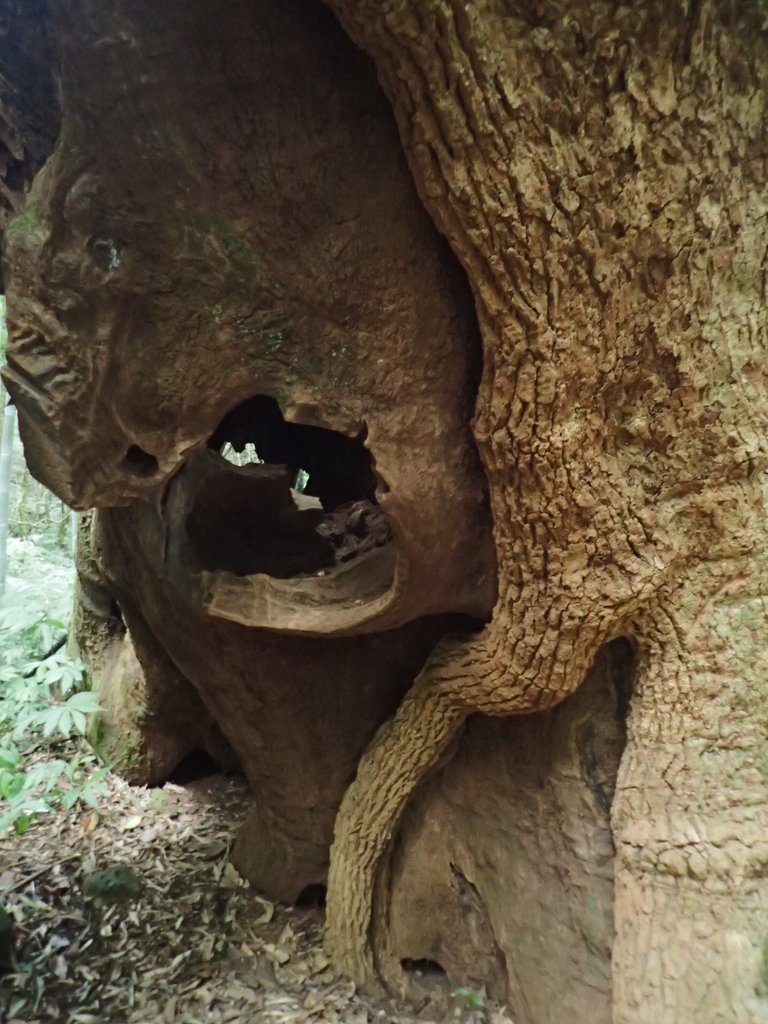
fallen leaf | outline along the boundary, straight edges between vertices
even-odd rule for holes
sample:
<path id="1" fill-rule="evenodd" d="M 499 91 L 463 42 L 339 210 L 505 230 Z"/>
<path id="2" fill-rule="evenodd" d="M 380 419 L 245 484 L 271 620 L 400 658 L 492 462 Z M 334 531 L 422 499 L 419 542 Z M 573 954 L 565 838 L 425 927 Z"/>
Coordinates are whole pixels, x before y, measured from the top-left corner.
<path id="1" fill-rule="evenodd" d="M 66 960 L 61 954 L 53 958 L 53 973 L 61 980 L 65 979 L 68 974 L 68 966 Z"/>
<path id="2" fill-rule="evenodd" d="M 259 903 L 261 903 L 264 907 L 264 912 L 256 919 L 255 924 L 258 925 L 263 925 L 268 923 L 274 918 L 275 908 L 274 904 L 257 897 Z"/>
<path id="3" fill-rule="evenodd" d="M 231 863 L 227 863 L 224 868 L 219 883 L 222 888 L 227 889 L 237 889 L 243 884 L 243 880 Z"/>
<path id="4" fill-rule="evenodd" d="M 196 851 L 203 859 L 210 860 L 214 859 L 227 850 L 227 843 L 217 839 L 197 845 Z"/>
<path id="5" fill-rule="evenodd" d="M 14 1003 L 4 1008 L 15 1024 L 60 1020 L 73 1024 L 100 1024 L 111 1019 L 126 1024 L 237 1024 L 248 1021 L 281 1024 L 416 1024 L 445 1016 L 401 1012 L 358 998 L 353 985 L 339 981 L 322 950 L 322 922 L 316 909 L 286 907 L 269 901 L 244 882 L 226 859 L 233 837 L 252 804 L 248 791 L 227 781 L 202 795 L 178 786 L 159 799 L 158 791 L 132 787 L 116 776 L 105 777 L 107 793 L 97 812 L 43 816 L 34 824 L 35 838 L 6 836 L 0 850 L 0 883 L 5 883 L 4 905 L 18 924 L 27 972 L 14 975 Z M 85 879 L 105 865 L 122 863 L 140 868 L 143 893 L 134 905 L 98 909 L 82 896 Z M 501 1015 L 496 1024 L 510 1024 Z"/>
<path id="6" fill-rule="evenodd" d="M 133 815 L 124 819 L 118 826 L 119 831 L 124 832 L 132 830 L 138 827 L 141 823 L 143 819 L 141 815 Z"/>
<path id="7" fill-rule="evenodd" d="M 264 949 L 267 954 L 276 964 L 281 965 L 287 963 L 290 959 L 290 955 L 287 951 L 272 944 L 265 944 Z"/>

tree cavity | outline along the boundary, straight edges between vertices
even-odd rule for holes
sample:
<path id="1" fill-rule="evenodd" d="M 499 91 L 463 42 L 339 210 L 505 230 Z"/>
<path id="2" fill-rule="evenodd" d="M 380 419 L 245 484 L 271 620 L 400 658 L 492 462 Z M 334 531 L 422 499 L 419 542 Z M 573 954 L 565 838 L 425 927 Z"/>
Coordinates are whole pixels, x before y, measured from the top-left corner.
<path id="1" fill-rule="evenodd" d="M 276 400 L 261 394 L 247 400 L 229 412 L 208 441 L 208 447 L 223 456 L 220 467 L 206 478 L 187 521 L 187 532 L 203 569 L 211 571 L 228 571 L 240 576 L 261 573 L 278 578 L 329 574 L 341 566 L 386 546 L 391 540 L 391 531 L 376 498 L 377 481 L 373 456 L 365 444 L 365 429 L 352 438 L 330 429 L 285 421 Z"/>

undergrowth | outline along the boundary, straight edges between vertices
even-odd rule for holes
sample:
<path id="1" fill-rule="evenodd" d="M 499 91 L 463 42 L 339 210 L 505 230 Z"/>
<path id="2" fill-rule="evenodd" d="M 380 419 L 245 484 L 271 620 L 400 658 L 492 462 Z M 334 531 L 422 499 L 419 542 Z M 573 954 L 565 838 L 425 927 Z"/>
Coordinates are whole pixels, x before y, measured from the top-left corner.
<path id="1" fill-rule="evenodd" d="M 100 710 L 94 694 L 88 691 L 85 666 L 66 652 L 67 618 L 71 602 L 72 562 L 60 551 L 40 538 L 12 539 L 8 545 L 13 575 L 9 575 L 5 599 L 0 612 L 0 837 L 12 828 L 20 834 L 30 827 L 36 816 L 70 809 L 79 802 L 95 807 L 107 769 L 92 772 L 97 760 L 84 741 L 73 745 L 72 738 L 85 736 L 89 715 Z"/>

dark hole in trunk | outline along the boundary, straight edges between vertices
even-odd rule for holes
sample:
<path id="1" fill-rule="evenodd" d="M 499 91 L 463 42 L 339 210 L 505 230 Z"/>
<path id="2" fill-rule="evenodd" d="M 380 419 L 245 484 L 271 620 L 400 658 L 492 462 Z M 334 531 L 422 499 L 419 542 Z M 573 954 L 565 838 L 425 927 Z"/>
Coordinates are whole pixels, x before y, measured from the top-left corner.
<path id="1" fill-rule="evenodd" d="M 194 749 L 187 754 L 176 766 L 169 775 L 167 781 L 180 785 L 206 778 L 214 775 L 221 774 L 222 770 L 220 765 L 215 761 L 207 751 L 200 749 Z"/>
<path id="2" fill-rule="evenodd" d="M 414 959 L 406 958 L 401 961 L 401 965 L 404 971 L 408 973 L 420 975 L 445 976 L 447 971 L 436 961 L 425 959 Z"/>
<path id="3" fill-rule="evenodd" d="M 110 601 L 110 606 L 109 611 L 111 616 L 125 629 L 125 623 L 121 608 L 117 600 L 113 596 Z"/>
<path id="4" fill-rule="evenodd" d="M 208 442 L 209 447 L 229 457 L 230 449 L 252 459 L 247 465 L 224 467 L 210 474 L 202 486 L 187 521 L 187 533 L 202 568 L 211 571 L 228 571 L 240 576 L 261 573 L 278 578 L 324 573 L 365 553 L 386 545 L 391 539 L 390 527 L 376 501 L 376 478 L 373 455 L 365 446 L 364 430 L 354 439 L 328 429 L 285 422 L 276 401 L 268 396 L 255 396 L 229 412 Z"/>
<path id="5" fill-rule="evenodd" d="M 148 453 L 136 445 L 131 445 L 122 461 L 122 467 L 129 473 L 134 476 L 141 478 L 151 477 L 158 471 L 159 465 L 157 460 L 152 454 Z"/>
<path id="6" fill-rule="evenodd" d="M 326 886 L 320 883 L 313 883 L 306 886 L 300 893 L 295 902 L 296 906 L 301 906 L 324 907 L 326 898 Z"/>
<path id="7" fill-rule="evenodd" d="M 636 667 L 636 652 L 632 642 L 628 637 L 619 637 L 609 645 L 611 676 L 616 694 L 616 717 L 621 727 L 625 742 L 626 740 L 626 728 L 634 686 Z"/>
<path id="8" fill-rule="evenodd" d="M 364 434 L 351 438 L 329 429 L 285 422 L 276 399 L 260 395 L 247 400 L 228 413 L 208 442 L 210 448 L 220 451 L 228 444 L 241 453 L 247 444 L 253 445 L 261 461 L 268 464 L 287 466 L 292 483 L 301 469 L 309 475 L 303 492 L 319 499 L 324 510 L 330 511 L 345 503 L 362 499 L 375 503 L 376 479 L 371 452 L 366 448 Z"/>

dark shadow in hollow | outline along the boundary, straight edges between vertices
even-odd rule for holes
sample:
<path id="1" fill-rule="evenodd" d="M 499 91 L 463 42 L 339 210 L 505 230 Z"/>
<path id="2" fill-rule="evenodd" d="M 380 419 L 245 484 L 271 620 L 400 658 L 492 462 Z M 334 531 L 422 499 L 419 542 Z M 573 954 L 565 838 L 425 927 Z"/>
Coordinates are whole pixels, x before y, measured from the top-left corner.
<path id="1" fill-rule="evenodd" d="M 626 742 L 627 719 L 629 715 L 631 699 L 634 690 L 637 667 L 637 654 L 635 646 L 630 638 L 623 636 L 611 642 L 608 646 L 611 676 L 616 696 L 616 718 L 621 728 L 625 744 Z"/>
<path id="2" fill-rule="evenodd" d="M 139 478 L 147 478 L 156 474 L 159 468 L 158 460 L 155 456 L 145 451 L 137 445 L 131 445 L 128 449 L 123 459 L 121 464 L 124 469 L 132 475 Z"/>
<path id="3" fill-rule="evenodd" d="M 262 573 L 279 578 L 315 573 L 334 564 L 333 546 L 316 532 L 323 518 L 323 510 L 315 507 L 301 511 L 291 501 L 288 477 L 283 467 L 252 466 L 239 470 L 227 467 L 210 475 L 202 486 L 186 524 L 188 536 L 202 568 L 211 571 L 227 571 L 239 576 Z"/>
<path id="4" fill-rule="evenodd" d="M 185 756 L 168 775 L 167 781 L 178 785 L 182 785 L 222 773 L 222 768 L 207 751 L 200 749 L 194 749 Z"/>
<path id="5" fill-rule="evenodd" d="M 262 573 L 279 579 L 324 573 L 391 542 L 390 527 L 376 500 L 376 478 L 373 455 L 365 446 L 363 433 L 353 439 L 329 429 L 285 422 L 275 399 L 261 395 L 248 399 L 227 414 L 208 442 L 210 448 L 222 453 L 229 446 L 241 453 L 251 444 L 261 462 L 237 467 L 221 461 L 209 474 L 200 489 L 186 523 L 187 534 L 202 570 L 227 571 L 239 576 Z M 301 469 L 305 477 L 303 494 L 293 488 Z"/>
<path id="6" fill-rule="evenodd" d="M 119 603 L 116 598 L 112 596 L 109 603 L 109 613 L 112 619 L 124 630 L 126 628 L 122 610 Z"/>
<path id="7" fill-rule="evenodd" d="M 324 907 L 326 900 L 326 886 L 321 883 L 310 883 L 302 889 L 295 901 L 295 906 Z"/>
<path id="8" fill-rule="evenodd" d="M 437 976 L 445 976 L 446 972 L 439 962 L 428 959 L 414 959 L 406 958 L 401 961 L 401 966 L 406 973 Z"/>
<path id="9" fill-rule="evenodd" d="M 330 429 L 286 422 L 275 399 L 265 395 L 257 395 L 243 402 L 227 414 L 208 442 L 210 447 L 220 452 L 227 443 L 240 453 L 250 442 L 263 463 L 287 466 L 294 480 L 300 468 L 310 475 L 303 492 L 318 498 L 326 511 L 330 511 L 347 502 L 365 500 L 375 504 L 376 479 L 373 456 L 365 446 L 365 433 L 353 439 Z"/>

